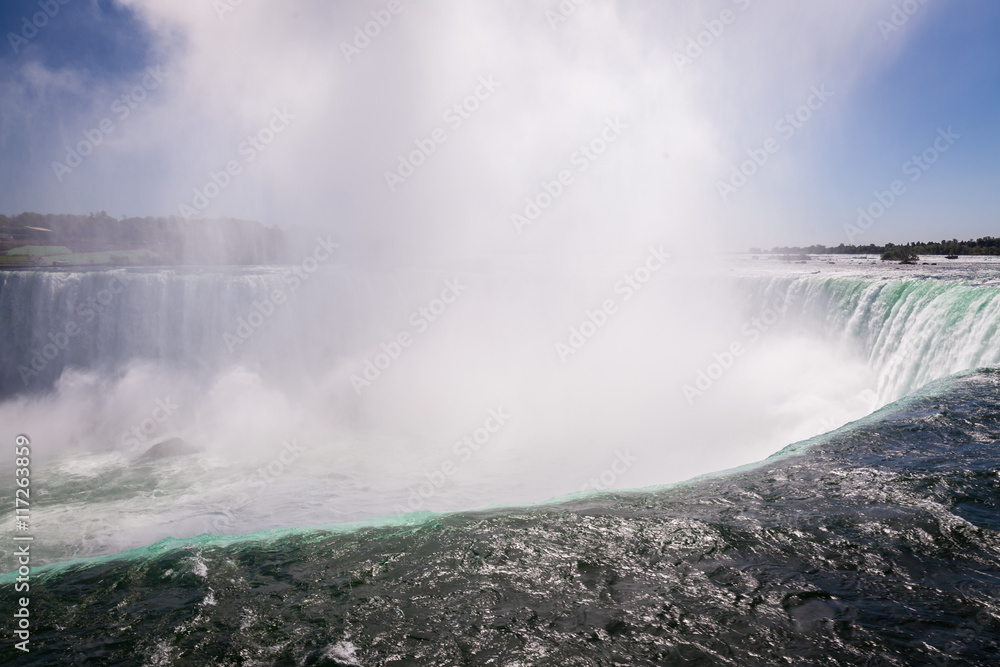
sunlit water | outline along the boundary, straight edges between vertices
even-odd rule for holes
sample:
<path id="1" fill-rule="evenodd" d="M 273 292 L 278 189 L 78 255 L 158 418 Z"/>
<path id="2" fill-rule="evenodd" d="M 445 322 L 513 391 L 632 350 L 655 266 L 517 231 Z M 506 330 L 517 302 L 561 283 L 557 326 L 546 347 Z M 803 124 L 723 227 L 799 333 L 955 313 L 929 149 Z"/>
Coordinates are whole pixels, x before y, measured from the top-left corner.
<path id="1" fill-rule="evenodd" d="M 489 664 L 769 664 L 787 658 L 815 664 L 989 664 L 998 642 L 998 472 L 995 373 L 954 374 L 1000 361 L 997 264 L 988 260 L 900 267 L 857 257 L 799 264 L 739 258 L 720 268 L 666 267 L 627 300 L 616 290 L 622 266 L 603 267 L 571 282 L 541 272 L 362 272 L 330 266 L 269 313 L 240 344 L 226 337 L 288 278 L 284 269 L 4 273 L 0 279 L 7 399 L 0 406 L 5 439 L 22 432 L 32 438 L 32 566 L 52 563 L 33 584 L 36 650 L 22 664 L 86 655 L 124 664 Z M 69 321 L 81 325 L 73 340 L 27 381 L 11 371 Z M 892 403 L 874 415 L 739 472 L 672 487 L 662 485 L 763 459 L 788 445 L 829 431 Z M 157 460 L 142 457 L 152 444 L 177 435 L 201 451 Z M 89 323 L 80 307 L 115 285 L 124 286 Z M 601 322 L 572 355 L 560 348 L 586 320 Z M 393 357 L 376 375 L 363 369 L 382 352 Z M 647 486 L 654 489 L 619 496 L 598 492 Z M 459 297 L 435 304 L 455 279 Z M 10 547 L 4 546 L 5 571 L 15 567 Z M 609 298 L 617 308 L 593 317 Z M 433 324 L 419 309 L 437 308 Z"/>
<path id="2" fill-rule="evenodd" d="M 166 538 L 336 524 L 425 511 L 447 511 L 538 502 L 584 490 L 636 488 L 673 482 L 762 459 L 786 445 L 836 428 L 941 377 L 1000 361 L 1000 291 L 994 262 L 980 259 L 900 268 L 865 258 L 834 258 L 802 264 L 741 258 L 711 272 L 666 267 L 627 300 L 615 288 L 622 273 L 615 267 L 595 272 L 582 287 L 565 282 L 561 300 L 537 288 L 554 282 L 536 270 L 503 273 L 405 271 L 374 273 L 329 266 L 294 290 L 283 269 L 124 270 L 105 273 L 17 272 L 3 274 L 0 301 L 4 318 L 6 388 L 11 397 L 1 407 L 5 438 L 26 432 L 35 444 L 33 525 L 36 563 L 115 553 Z M 26 383 L 11 371 L 71 319 L 82 330 L 48 367 Z M 593 337 L 564 361 L 557 347 L 610 297 L 619 307 Z M 202 448 L 198 454 L 152 461 L 139 458 L 153 443 L 176 435 Z M 243 343 L 227 338 L 277 289 L 288 296 Z M 364 365 L 388 350 L 401 332 L 412 338 L 375 378 Z M 124 285 L 90 324 L 80 306 L 114 285 Z M 421 314 L 455 279 L 461 293 L 432 321 Z"/>
<path id="3" fill-rule="evenodd" d="M 117 557 L 48 569 L 33 579 L 34 649 L 15 664 L 53 664 L 78 659 L 130 665 L 272 664 L 359 665 L 674 665 L 678 664 L 993 665 L 1000 645 L 1000 513 L 1000 419 L 1000 379 L 994 370 L 945 380 L 860 422 L 789 449 L 765 463 L 726 475 L 639 493 L 604 494 L 535 507 L 417 518 L 393 527 L 367 526 L 340 531 L 294 529 L 229 541 L 211 537 L 162 543 Z"/>

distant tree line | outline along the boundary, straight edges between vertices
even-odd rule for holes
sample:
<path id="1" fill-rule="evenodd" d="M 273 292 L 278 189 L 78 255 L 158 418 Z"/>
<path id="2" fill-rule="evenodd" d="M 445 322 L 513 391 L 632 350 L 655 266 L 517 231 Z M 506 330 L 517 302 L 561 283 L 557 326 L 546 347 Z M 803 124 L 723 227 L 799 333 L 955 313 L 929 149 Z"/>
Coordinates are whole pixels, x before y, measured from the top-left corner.
<path id="1" fill-rule="evenodd" d="M 284 230 L 267 227 L 258 222 L 232 219 L 188 220 L 177 217 L 139 217 L 117 219 L 103 211 L 86 215 L 42 214 L 27 212 L 11 217 L 0 215 L 0 252 L 27 245 L 64 246 L 77 253 L 147 249 L 155 253 L 162 264 L 264 264 L 279 263 L 286 258 L 286 236 Z"/>
<path id="2" fill-rule="evenodd" d="M 777 247 L 769 251 L 751 247 L 750 252 L 754 254 L 822 254 L 873 254 L 882 255 L 894 248 L 904 248 L 912 255 L 1000 255 L 1000 238 L 987 236 L 971 241 L 945 240 L 938 242 L 927 242 L 919 241 L 898 245 L 890 243 L 884 245 L 849 245 L 841 244 L 835 247 L 829 247 L 822 245 L 814 245 L 806 247 Z"/>

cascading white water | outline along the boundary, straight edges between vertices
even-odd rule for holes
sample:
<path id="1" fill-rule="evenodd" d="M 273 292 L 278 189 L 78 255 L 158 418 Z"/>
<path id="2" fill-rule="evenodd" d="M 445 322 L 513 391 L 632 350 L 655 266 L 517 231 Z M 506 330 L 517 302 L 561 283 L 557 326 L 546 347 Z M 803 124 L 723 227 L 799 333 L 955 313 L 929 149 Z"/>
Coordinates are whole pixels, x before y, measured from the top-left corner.
<path id="1" fill-rule="evenodd" d="M 877 378 L 877 393 L 880 405 L 895 401 L 932 381 L 963 370 L 1000 364 L 1000 288 L 946 280 L 821 277 L 748 278 L 745 288 L 753 295 L 756 309 L 779 298 L 787 304 L 785 318 L 792 326 L 861 352 Z"/>
<path id="2" fill-rule="evenodd" d="M 289 363 L 288 341 L 296 341 L 296 350 L 348 352 L 378 321 L 373 319 L 373 304 L 399 305 L 400 291 L 396 276 L 387 273 L 342 271 L 331 266 L 320 279 L 280 268 L 255 267 L 251 269 L 128 269 L 84 272 L 28 271 L 0 272 L 0 396 L 45 390 L 68 368 L 115 371 L 135 361 L 153 361 L 196 370 L 207 375 L 238 362 Z M 249 318 L 253 337 L 241 338 L 239 329 Z"/>
<path id="3" fill-rule="evenodd" d="M 292 286 L 287 270 L 257 268 L 226 270 L 121 270 L 105 272 L 0 271 L 0 396 L 48 388 L 65 368 L 112 368 L 137 360 L 155 360 L 216 370 L 235 361 L 275 357 L 288 362 L 288 351 L 264 344 L 227 344 L 227 339 L 276 289 L 292 299 L 312 299 L 292 320 L 281 313 L 264 330 L 269 343 L 278 335 L 294 331 L 296 339 L 325 337 L 322 348 L 336 356 L 363 344 L 368 328 L 379 325 L 371 320 L 372 305 L 389 302 L 406 309 L 399 275 L 343 271 L 319 285 Z M 750 297 L 747 313 L 758 312 L 777 299 L 787 304 L 785 322 L 862 351 L 878 379 L 877 392 L 882 403 L 891 402 L 933 380 L 966 369 L 1000 363 L 1000 288 L 943 280 L 788 276 L 745 278 L 738 290 Z"/>
<path id="4" fill-rule="evenodd" d="M 218 357 L 223 329 L 246 309 L 255 294 L 267 291 L 276 278 L 267 274 L 215 273 L 202 274 L 173 271 L 117 271 L 103 272 L 20 271 L 0 273 L 0 313 L 3 319 L 0 349 L 0 389 L 5 394 L 48 388 L 66 367 L 113 367 L 133 359 L 160 359 L 196 365 Z"/>
<path id="5" fill-rule="evenodd" d="M 625 488 L 667 483 L 763 458 L 791 442 L 829 430 L 950 373 L 1000 361 L 1000 289 L 956 280 L 897 279 L 893 276 L 755 274 L 730 279 L 693 274 L 688 267 L 660 273 L 629 301 L 615 291 L 618 269 L 559 278 L 537 271 L 467 274 L 430 271 L 365 272 L 328 265 L 293 290 L 288 269 L 121 270 L 89 273 L 0 272 L 4 401 L 0 405 L 4 438 L 25 431 L 38 443 L 39 535 L 38 556 L 46 561 L 114 552 L 164 538 L 335 523 L 421 510 L 445 511 L 495 504 L 533 502 L 586 488 Z M 26 388 L 17 370 L 70 322 L 80 329 Z M 147 464 L 137 458 L 153 443 L 175 435 L 205 449 L 198 455 Z M 567 341 L 587 321 L 605 321 L 574 355 L 562 359 L 554 344 Z M 441 312 L 432 309 L 448 282 L 458 279 L 461 294 Z M 748 325 L 778 301 L 785 311 L 772 326 Z M 696 399 L 683 392 L 707 372 L 714 379 Z M 492 415 L 504 415 L 500 429 L 475 442 Z M 605 320 L 594 314 L 608 298 L 616 298 L 616 311 Z M 90 321 L 80 312 L 92 298 L 104 309 Z M 737 341 L 746 349 L 740 357 L 725 356 Z M 743 309 L 727 309 L 734 291 Z M 392 348 L 405 332 L 412 343 Z"/>

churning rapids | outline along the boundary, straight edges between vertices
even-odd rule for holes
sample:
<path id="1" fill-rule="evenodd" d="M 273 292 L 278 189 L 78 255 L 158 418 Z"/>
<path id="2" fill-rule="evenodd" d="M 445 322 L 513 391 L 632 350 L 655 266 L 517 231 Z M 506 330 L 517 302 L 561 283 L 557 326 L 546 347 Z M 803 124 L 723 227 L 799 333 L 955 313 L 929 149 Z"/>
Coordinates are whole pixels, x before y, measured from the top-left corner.
<path id="1" fill-rule="evenodd" d="M 547 274 L 545 295 L 537 290 L 539 270 L 364 273 L 333 265 L 295 286 L 283 269 L 0 272 L 0 422 L 7 442 L 23 431 L 32 438 L 32 565 L 33 650 L 15 664 L 563 665 L 798 664 L 851 665 L 994 664 L 1000 641 L 1000 371 L 1000 263 L 973 259 L 943 266 L 885 267 L 859 257 L 797 266 L 749 259 L 706 275 L 672 266 L 618 290 L 639 257 L 591 272 L 583 289 L 567 283 L 557 306 L 549 298 L 560 280 Z M 142 456 L 151 445 L 175 437 L 191 444 L 177 456 Z M 3 545 L 3 571 L 14 571 L 13 548 Z"/>

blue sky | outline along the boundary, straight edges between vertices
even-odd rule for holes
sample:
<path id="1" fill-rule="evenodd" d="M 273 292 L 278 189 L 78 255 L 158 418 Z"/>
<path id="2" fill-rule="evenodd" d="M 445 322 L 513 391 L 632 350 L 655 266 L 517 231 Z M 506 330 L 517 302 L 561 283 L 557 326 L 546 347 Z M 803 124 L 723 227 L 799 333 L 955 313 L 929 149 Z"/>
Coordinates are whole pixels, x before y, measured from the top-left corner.
<path id="1" fill-rule="evenodd" d="M 132 12 L 109 0 L 68 0 L 66 4 L 43 2 L 52 16 L 37 23 L 44 23 L 23 47 L 17 39 L 11 41 L 10 33 L 20 36 L 28 35 L 23 23 L 24 18 L 31 20 L 43 9 L 38 0 L 13 0 L 0 7 L 0 21 L 5 39 L 1 59 L 11 66 L 29 59 L 38 60 L 55 67 L 69 66 L 92 72 L 95 76 L 108 77 L 121 76 L 143 67 L 149 45 L 149 35 Z M 15 54 L 15 42 L 18 50 Z"/>
<path id="2" fill-rule="evenodd" d="M 60 135 L 74 135 L 85 127 L 72 127 L 76 115 L 94 106 L 93 89 L 128 90 L 136 73 L 147 67 L 151 36 L 132 12 L 109 0 L 70 0 L 64 5 L 54 2 L 45 2 L 52 16 L 46 20 L 38 18 L 36 23 L 43 24 L 34 34 L 24 26 L 25 19 L 31 21 L 44 11 L 37 1 L 16 0 L 0 6 L 0 28 L 4 37 L 0 52 L 0 84 L 7 88 L 1 130 L 0 178 L 4 186 L 4 194 L 0 196 L 0 213 L 11 215 L 26 210 L 50 213 L 83 213 L 112 207 L 80 202 L 80 206 L 68 205 L 69 210 L 56 209 L 46 201 L 45 192 L 37 183 L 50 180 L 49 164 L 60 155 L 58 149 Z M 25 93 L 27 100 L 12 96 L 18 74 L 29 70 L 37 64 L 52 72 L 72 71 L 75 81 L 73 86 L 47 92 L 45 100 L 33 99 L 30 92 Z M 134 214 L 147 214 L 135 209 Z"/>
<path id="3" fill-rule="evenodd" d="M 854 93 L 840 129 L 818 139 L 819 145 L 811 161 L 813 168 L 804 174 L 810 194 L 824 205 L 848 215 L 874 200 L 874 190 L 885 190 L 893 179 L 901 178 L 901 165 L 931 144 L 938 128 L 951 128 L 962 137 L 884 218 L 885 230 L 872 229 L 870 236 L 874 242 L 1000 236 L 1000 4 L 983 0 L 964 0 L 925 8 L 934 12 L 930 21 L 912 28 L 915 32 L 904 51 L 888 65 L 869 74 Z M 890 39 L 904 36 L 891 32 Z M 815 238 L 826 237 L 819 229 Z"/>
<path id="4" fill-rule="evenodd" d="M 389 31 L 375 40 L 385 44 L 385 62 L 371 48 L 349 67 L 339 59 L 338 44 L 363 22 L 369 5 L 376 12 L 384 3 L 338 6 L 336 9 L 300 0 L 271 35 L 253 22 L 248 2 L 221 21 L 206 3 L 134 3 L 152 8 L 141 17 L 111 0 L 44 1 L 56 14 L 15 53 L 8 34 L 21 32 L 23 19 L 42 11 L 38 1 L 9 1 L 0 8 L 0 213 L 106 211 L 115 215 L 178 215 L 177 202 L 233 154 L 240 135 L 236 130 L 212 144 L 230 126 L 253 129 L 263 121 L 226 116 L 227 107 L 261 120 L 300 71 L 269 72 L 273 96 L 248 102 L 243 86 L 193 73 L 194 68 L 211 69 L 222 51 L 274 49 L 274 59 L 310 46 L 315 31 L 313 62 L 327 62 L 331 79 L 343 75 L 351 99 L 370 93 L 376 100 L 403 92 L 385 92 L 381 67 L 413 82 L 416 63 L 439 56 L 425 43 L 393 44 Z M 938 128 L 950 128 L 962 138 L 857 241 L 860 243 L 1000 235 L 1000 4 L 988 0 L 928 0 L 912 20 L 884 39 L 870 16 L 889 15 L 889 2 L 845 33 L 827 70 L 857 68 L 848 89 L 791 141 L 785 161 L 751 184 L 757 190 L 720 210 L 690 202 L 676 205 L 693 217 L 703 216 L 726 250 L 793 244 L 849 242 L 844 226 L 901 175 L 902 164 L 934 142 Z M 266 223 L 288 225 L 310 216 L 319 209 L 342 211 L 345 219 L 369 219 L 368 229 L 391 229 L 397 223 L 376 220 L 432 215 L 467 218 L 479 203 L 467 201 L 446 202 L 447 211 L 431 208 L 431 194 L 380 199 L 351 181 L 368 168 L 373 189 L 380 187 L 380 164 L 393 162 L 398 147 L 420 137 L 424 121 L 418 110 L 430 92 L 415 92 L 416 84 L 400 84 L 408 97 L 391 100 L 401 132 L 384 149 L 372 146 L 345 147 L 358 120 L 344 120 L 338 134 L 272 150 L 268 165 L 233 188 L 206 214 L 259 218 Z M 56 183 L 51 165 L 65 153 L 63 147 L 109 114 L 109 100 L 135 86 L 146 67 L 164 64 L 188 77 L 152 93 L 114 138 L 120 142 L 80 168 L 80 173 Z M 797 29 L 737 25 L 729 29 L 738 38 L 767 44 L 774 52 L 761 89 L 744 116 L 771 119 L 803 86 L 781 86 L 781 37 Z M 676 35 L 659 45 L 668 56 L 683 37 L 730 5 L 722 0 L 665 17 L 651 10 Z M 720 140 L 721 150 L 740 155 L 760 139 L 768 124 L 747 121 L 730 145 Z M 526 96 L 516 112 L 533 114 L 536 127 L 557 132 L 559 113 Z M 450 89 L 438 80 L 448 77 L 425 64 L 423 73 L 429 83 L 446 91 L 426 105 L 435 114 L 472 76 Z M 630 209 L 628 214 L 669 217 L 670 196 L 684 197 L 685 188 Z M 314 110 L 329 132 L 330 118 L 343 110 L 345 93 L 331 92 Z M 573 39 L 573 24 L 551 32 L 537 9 L 538 43 Z M 293 165 L 308 163 L 332 170 L 329 178 L 285 178 Z M 505 200 L 494 175 L 475 200 Z M 582 56 L 549 76 L 586 76 Z M 505 50 L 523 48 L 497 38 L 496 54 L 483 56 L 482 62 L 500 62 Z M 805 81 L 815 72 L 790 60 L 788 78 Z M 204 101 L 192 97 L 193 81 L 210 90 Z M 304 73 L 300 100 L 317 87 Z M 608 161 L 606 181 L 628 164 Z M 645 2 L 620 3 L 641 15 Z M 742 68 L 746 54 L 736 54 L 727 63 Z M 211 51 L 211 30 L 219 35 L 218 52 Z M 701 179 L 709 191 L 716 168 Z M 528 4 L 511 22 L 540 6 Z M 424 18 L 422 37 L 437 18 Z M 65 76 L 64 84 L 36 83 Z M 737 35 L 737 29 L 761 31 L 757 35 Z M 643 96 L 627 91 L 633 104 Z"/>

